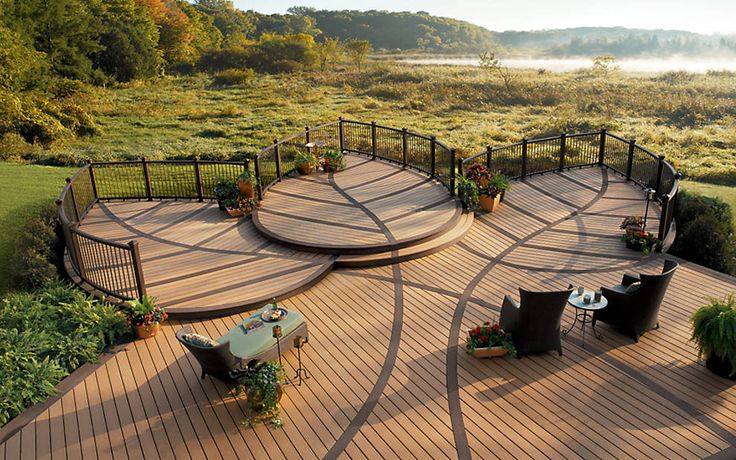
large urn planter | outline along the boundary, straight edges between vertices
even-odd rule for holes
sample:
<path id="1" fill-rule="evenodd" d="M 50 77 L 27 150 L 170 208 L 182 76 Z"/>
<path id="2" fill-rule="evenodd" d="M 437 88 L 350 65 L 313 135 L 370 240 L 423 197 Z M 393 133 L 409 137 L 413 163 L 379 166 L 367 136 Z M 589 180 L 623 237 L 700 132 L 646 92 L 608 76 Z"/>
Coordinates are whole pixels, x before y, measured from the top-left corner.
<path id="1" fill-rule="evenodd" d="M 301 165 L 297 166 L 297 169 L 300 175 L 307 175 L 311 174 L 314 169 L 313 165 L 309 164 L 303 164 L 305 165 Z"/>
<path id="2" fill-rule="evenodd" d="M 731 364 L 728 360 L 716 355 L 713 352 L 708 358 L 705 363 L 706 367 L 712 372 L 720 377 L 735 381 L 736 381 L 736 373 L 733 372 L 733 368 Z"/>
<path id="3" fill-rule="evenodd" d="M 257 386 L 251 386 L 246 389 L 246 396 L 248 407 L 254 414 L 258 414 L 264 411 L 264 406 L 263 402 L 264 398 L 264 393 L 263 389 Z M 283 394 L 283 389 L 281 383 L 276 383 L 275 385 L 277 403 L 281 401 Z"/>
<path id="4" fill-rule="evenodd" d="M 479 204 L 482 209 L 487 212 L 494 212 L 497 208 L 499 204 L 501 199 L 501 195 L 497 193 L 494 197 L 484 194 L 479 195 Z"/>

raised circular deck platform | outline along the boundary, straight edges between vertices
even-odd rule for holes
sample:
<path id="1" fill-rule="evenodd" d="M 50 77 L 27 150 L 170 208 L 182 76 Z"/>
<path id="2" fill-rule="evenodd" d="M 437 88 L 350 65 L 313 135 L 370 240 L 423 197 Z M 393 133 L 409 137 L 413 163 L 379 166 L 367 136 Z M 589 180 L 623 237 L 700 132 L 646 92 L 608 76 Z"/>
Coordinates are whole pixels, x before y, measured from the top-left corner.
<path id="1" fill-rule="evenodd" d="M 321 172 L 287 178 L 273 186 L 267 193 L 260 210 L 255 213 L 253 219 L 256 228 L 269 239 L 297 250 L 335 254 L 370 254 L 396 250 L 412 246 L 437 237 L 455 228 L 461 222 L 462 208 L 460 201 L 450 195 L 445 187 L 423 174 L 388 163 L 354 155 L 346 155 L 346 169 L 333 175 Z"/>

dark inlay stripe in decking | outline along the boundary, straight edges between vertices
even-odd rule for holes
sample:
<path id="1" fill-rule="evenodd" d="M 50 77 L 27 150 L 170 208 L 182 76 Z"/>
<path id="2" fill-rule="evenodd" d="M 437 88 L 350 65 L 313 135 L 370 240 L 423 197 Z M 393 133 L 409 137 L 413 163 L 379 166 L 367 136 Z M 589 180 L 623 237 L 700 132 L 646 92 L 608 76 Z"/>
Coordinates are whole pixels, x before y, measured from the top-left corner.
<path id="1" fill-rule="evenodd" d="M 295 220 L 298 221 L 304 221 L 330 226 L 345 228 L 353 230 L 374 233 L 383 233 L 380 228 L 371 228 L 334 221 L 327 220 L 311 217 L 291 214 L 273 210 L 266 208 L 261 208 L 258 212 L 262 214 L 268 214 Z"/>

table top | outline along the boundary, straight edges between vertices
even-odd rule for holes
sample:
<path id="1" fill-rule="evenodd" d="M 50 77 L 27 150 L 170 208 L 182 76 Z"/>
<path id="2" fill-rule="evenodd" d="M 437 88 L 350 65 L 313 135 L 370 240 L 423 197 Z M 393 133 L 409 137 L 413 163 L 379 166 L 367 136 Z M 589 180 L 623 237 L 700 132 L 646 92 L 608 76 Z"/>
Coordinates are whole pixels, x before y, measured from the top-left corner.
<path id="1" fill-rule="evenodd" d="M 271 309 L 268 305 L 258 310 L 217 340 L 220 343 L 230 342 L 230 352 L 235 356 L 243 358 L 256 355 L 271 347 L 275 346 L 276 340 L 273 336 L 273 326 L 277 325 L 281 326 L 283 336 L 285 336 L 304 323 L 304 316 L 296 310 L 289 309 L 287 314 L 282 320 L 275 322 L 265 322 L 261 319 L 261 315 L 264 310 Z"/>
<path id="2" fill-rule="evenodd" d="M 582 296 L 577 295 L 579 294 L 575 290 L 570 296 L 568 300 L 569 304 L 576 308 L 591 311 L 600 310 L 606 307 L 608 303 L 608 301 L 605 296 L 601 296 L 601 300 L 598 302 L 594 302 L 594 291 L 590 291 L 586 290 Z M 591 296 L 591 303 L 587 304 L 585 303 L 583 298 L 586 294 Z"/>

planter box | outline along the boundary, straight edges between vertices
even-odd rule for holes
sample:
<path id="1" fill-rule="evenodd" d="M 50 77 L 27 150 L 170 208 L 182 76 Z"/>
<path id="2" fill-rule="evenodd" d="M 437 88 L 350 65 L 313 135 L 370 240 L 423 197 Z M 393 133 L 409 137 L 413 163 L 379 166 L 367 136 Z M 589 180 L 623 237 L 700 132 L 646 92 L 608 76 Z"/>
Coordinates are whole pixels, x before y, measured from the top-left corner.
<path id="1" fill-rule="evenodd" d="M 239 209 L 227 209 L 228 214 L 232 217 L 239 217 L 244 216 L 244 214 L 243 210 Z"/>
<path id="2" fill-rule="evenodd" d="M 493 347 L 477 348 L 471 354 L 476 358 L 487 358 L 500 357 L 505 356 L 508 352 L 508 350 L 500 346 Z M 469 329 L 466 333 L 466 340 L 470 340 L 470 332 Z"/>
<path id="3" fill-rule="evenodd" d="M 487 212 L 494 212 L 498 206 L 500 202 L 501 198 L 501 194 L 498 194 L 493 197 L 487 195 L 481 194 L 479 198 L 479 204 L 482 209 Z"/>

